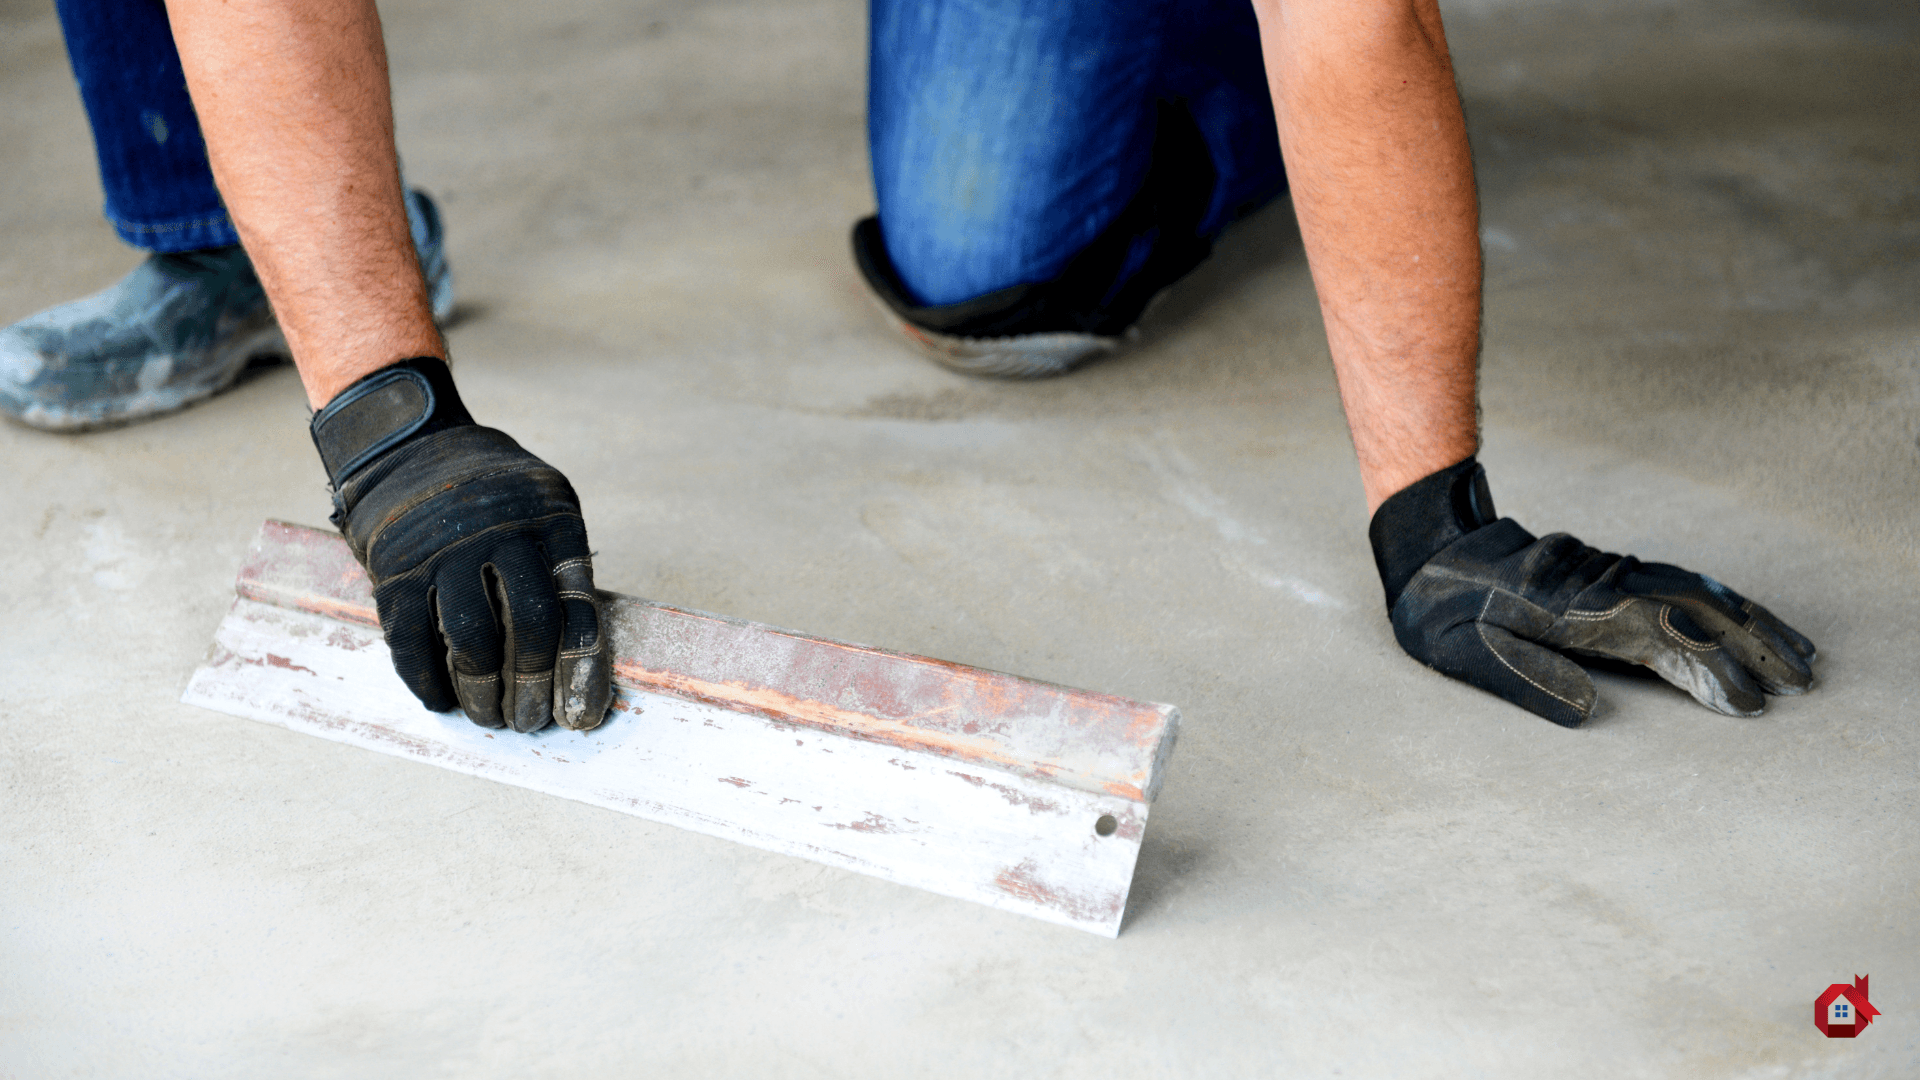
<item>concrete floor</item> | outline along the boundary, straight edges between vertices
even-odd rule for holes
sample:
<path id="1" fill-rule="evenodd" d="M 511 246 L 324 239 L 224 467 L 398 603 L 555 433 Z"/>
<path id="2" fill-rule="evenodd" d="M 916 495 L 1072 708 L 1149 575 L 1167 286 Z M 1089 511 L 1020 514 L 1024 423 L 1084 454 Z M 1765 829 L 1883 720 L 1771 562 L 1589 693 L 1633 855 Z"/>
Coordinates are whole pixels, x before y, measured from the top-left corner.
<path id="1" fill-rule="evenodd" d="M 394 0 L 386 9 L 410 176 L 443 198 L 466 315 L 450 335 L 470 406 L 569 472 L 585 498 L 605 587 L 1181 706 L 1188 725 L 1147 837 L 1126 932 L 1107 940 L 176 704 L 224 608 L 242 549 L 265 516 L 324 523 L 326 502 L 293 371 L 276 369 L 168 420 L 70 438 L 0 424 L 0 790 L 0 1077 L 775 1076 L 1913 1077 L 1920 1074 L 1920 732 L 1920 514 L 1920 170 L 1916 8 L 1875 2 L 1457 2 L 1447 10 L 1480 165 L 1487 239 L 1486 459 L 1501 508 L 1531 526 L 1709 571 L 1768 603 L 1822 646 L 1818 690 L 1746 721 L 1714 715 L 1657 682 L 1603 674 L 1603 715 L 1569 732 L 1429 672 L 1398 652 L 1380 607 L 1359 490 L 1296 231 L 1284 203 L 1247 222 L 1160 312 L 1140 349 L 1062 380 L 1021 386 L 951 376 L 908 354 L 870 312 L 846 251 L 845 228 L 871 207 L 862 136 L 863 8 L 851 0 L 783 4 Z M 90 147 L 48 0 L 0 2 L 0 318 L 97 290 L 137 261 L 101 223 Z M 1809 1020 L 1815 995 L 1865 973 L 1884 1017 L 1855 1041 L 1822 1039 Z"/>

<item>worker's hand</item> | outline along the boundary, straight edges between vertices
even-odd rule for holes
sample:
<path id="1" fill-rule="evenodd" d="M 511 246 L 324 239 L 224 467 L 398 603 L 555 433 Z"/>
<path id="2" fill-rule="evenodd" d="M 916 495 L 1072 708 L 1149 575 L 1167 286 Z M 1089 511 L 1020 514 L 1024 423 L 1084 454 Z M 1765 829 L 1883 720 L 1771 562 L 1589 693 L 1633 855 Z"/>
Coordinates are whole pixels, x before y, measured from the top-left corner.
<path id="1" fill-rule="evenodd" d="M 1611 658 L 1647 666 L 1706 706 L 1728 715 L 1755 716 L 1764 708 L 1764 694 L 1797 695 L 1812 687 L 1813 643 L 1759 606 L 1710 578 L 1675 567 L 1597 551 L 1565 533 L 1536 538 L 1511 519 L 1497 519 L 1481 465 L 1470 458 L 1411 485 L 1382 504 L 1372 520 L 1370 534 L 1396 637 L 1407 653 L 1445 674 L 1482 688 L 1565 727 L 1579 726 L 1592 712 L 1597 694 L 1589 676 L 1562 652 Z"/>
<path id="2" fill-rule="evenodd" d="M 459 399 L 444 361 L 424 357 L 381 369 L 342 391 L 312 418 L 312 433 L 334 488 L 334 520 L 372 580 L 379 615 L 398 675 L 427 708 L 442 712 L 459 704 L 475 724 L 530 733 L 554 721 L 582 731 L 599 725 L 611 700 L 610 672 L 593 589 L 588 542 L 577 497 L 566 478 L 497 430 L 476 425 Z"/>

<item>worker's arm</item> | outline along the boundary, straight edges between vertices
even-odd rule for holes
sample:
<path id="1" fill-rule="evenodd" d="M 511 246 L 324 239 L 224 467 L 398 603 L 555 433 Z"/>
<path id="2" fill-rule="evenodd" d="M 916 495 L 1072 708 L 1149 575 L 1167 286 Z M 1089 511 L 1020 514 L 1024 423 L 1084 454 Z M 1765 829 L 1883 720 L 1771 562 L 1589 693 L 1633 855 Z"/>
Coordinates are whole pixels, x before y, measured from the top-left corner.
<path id="1" fill-rule="evenodd" d="M 1476 453 L 1478 445 L 1476 386 L 1482 277 L 1476 194 L 1465 125 L 1437 6 L 1429 0 L 1262 0 L 1256 5 L 1287 174 L 1371 511 L 1412 482 Z"/>
<path id="2" fill-rule="evenodd" d="M 447 355 L 433 320 L 409 233 L 395 151 L 386 57 L 379 19 L 372 0 L 167 0 L 169 16 L 221 195 L 272 303 L 315 410 L 365 375 L 404 358 Z"/>
<path id="3" fill-rule="evenodd" d="M 1464 120 L 1436 0 L 1255 0 L 1289 181 L 1372 516 L 1370 534 L 1397 640 L 1415 658 L 1569 727 L 1583 722 L 1596 704 L 1592 680 L 1562 650 L 1643 663 L 1717 711 L 1747 716 L 1761 711 L 1765 693 L 1797 694 L 1811 686 L 1812 643 L 1764 609 L 1701 574 L 1595 551 L 1563 533 L 1536 538 L 1510 519 L 1497 519 L 1484 471 L 1477 463 L 1477 366 L 1482 275 L 1474 179 Z"/>
<path id="4" fill-rule="evenodd" d="M 476 723 L 533 731 L 554 719 L 572 728 L 593 727 L 605 714 L 610 687 L 579 500 L 564 477 L 498 431 L 474 424 L 453 384 L 409 233 L 397 164 L 383 36 L 373 0 L 166 0 L 170 20 L 220 191 L 278 316 L 316 414 L 311 430 L 334 490 L 334 518 L 368 572 L 397 672 L 425 705 L 442 710 L 461 705 Z"/>

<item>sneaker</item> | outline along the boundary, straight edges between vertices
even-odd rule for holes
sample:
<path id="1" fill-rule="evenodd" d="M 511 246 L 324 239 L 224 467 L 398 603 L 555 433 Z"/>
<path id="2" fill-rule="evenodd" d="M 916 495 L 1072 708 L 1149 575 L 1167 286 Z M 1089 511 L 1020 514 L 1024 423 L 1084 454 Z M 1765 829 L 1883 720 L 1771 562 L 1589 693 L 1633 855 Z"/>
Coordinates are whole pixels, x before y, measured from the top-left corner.
<path id="1" fill-rule="evenodd" d="M 238 245 L 202 251 L 152 255 L 115 285 L 93 296 L 54 307 L 0 330 L 0 410 L 25 424 L 47 430 L 76 431 L 168 413 L 230 387 L 255 357 L 288 357 L 287 346 L 245 251 Z M 427 281 L 434 318 L 442 323 L 453 313 L 453 289 L 445 258 L 443 226 L 436 206 L 423 192 L 410 191 L 407 200 L 411 230 Z"/>
<path id="2" fill-rule="evenodd" d="M 1137 337 L 1140 317 L 1167 288 L 1205 260 L 1212 251 L 1212 237 L 1198 230 L 1213 195 L 1215 172 L 1202 136 L 1186 110 L 1163 104 L 1151 164 L 1139 192 L 1108 227 L 1051 281 L 1011 286 L 955 305 L 922 305 L 914 299 L 891 260 L 877 216 L 863 219 L 852 228 L 854 263 L 886 318 L 921 352 L 942 365 L 968 374 L 1016 378 L 1039 378 L 1062 374 Z"/>
<path id="3" fill-rule="evenodd" d="M 966 374 L 1010 378 L 1039 378 L 1060 375 L 1089 360 L 1117 349 L 1124 336 L 1136 336 L 1131 325 L 1106 334 L 1083 324 L 1073 311 L 1057 311 L 1045 286 L 1016 286 L 956 305 L 922 306 L 911 300 L 888 255 L 876 216 L 857 222 L 851 235 L 855 262 L 882 314 L 921 354 L 946 367 Z"/>

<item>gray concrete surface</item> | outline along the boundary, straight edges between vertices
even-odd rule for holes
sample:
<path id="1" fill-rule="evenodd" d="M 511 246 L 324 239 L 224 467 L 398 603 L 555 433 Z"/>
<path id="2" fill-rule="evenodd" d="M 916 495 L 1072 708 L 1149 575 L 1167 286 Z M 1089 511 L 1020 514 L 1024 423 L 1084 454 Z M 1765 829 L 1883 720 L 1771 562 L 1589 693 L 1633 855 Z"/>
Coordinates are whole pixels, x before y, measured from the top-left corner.
<path id="1" fill-rule="evenodd" d="M 0 787 L 0 1077 L 777 1076 L 1912 1077 L 1920 1074 L 1920 849 L 1916 849 L 1920 456 L 1920 107 L 1912 4 L 1456 2 L 1448 13 L 1481 169 L 1489 263 L 1485 454 L 1502 508 L 1532 526 L 1710 571 L 1770 604 L 1822 645 L 1818 690 L 1747 721 L 1712 715 L 1658 682 L 1603 675 L 1604 715 L 1567 732 L 1421 669 L 1393 645 L 1364 540 L 1364 513 L 1299 242 L 1284 204 L 1243 225 L 1158 315 L 1142 348 L 1060 381 L 1018 386 L 949 376 L 904 351 L 869 310 L 845 250 L 845 227 L 870 207 L 862 134 L 863 9 L 853 3 L 390 2 L 387 13 L 409 172 L 444 199 L 467 315 L 451 336 L 470 405 L 570 472 L 586 499 L 604 585 L 668 601 L 1181 705 L 1188 725 L 1148 835 L 1127 929 L 1113 942 L 176 704 L 262 517 L 324 522 L 326 503 L 294 373 L 278 368 L 173 419 L 75 438 L 0 425 Z M 101 288 L 136 260 L 102 225 L 88 139 L 47 0 L 0 3 L 0 318 Z M 1827 1041 L 1810 1024 L 1817 992 L 1864 973 L 1885 1016 L 1855 1041 Z"/>

